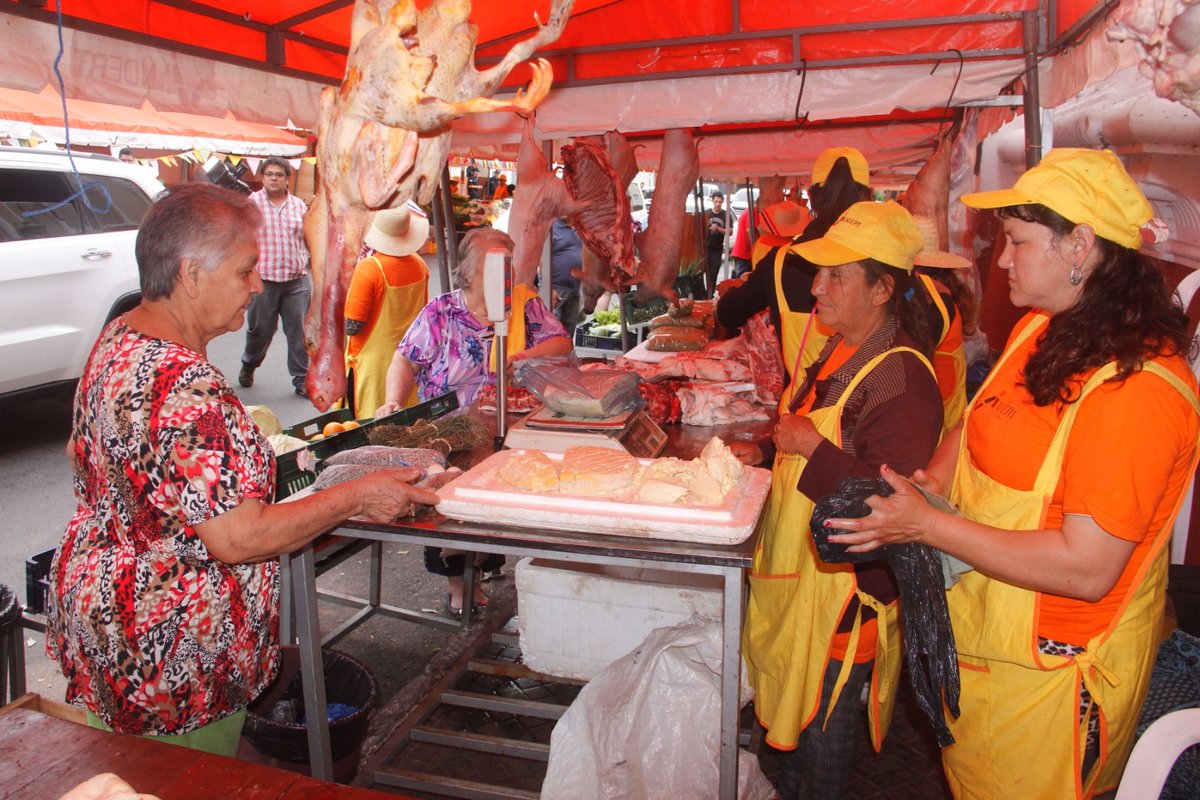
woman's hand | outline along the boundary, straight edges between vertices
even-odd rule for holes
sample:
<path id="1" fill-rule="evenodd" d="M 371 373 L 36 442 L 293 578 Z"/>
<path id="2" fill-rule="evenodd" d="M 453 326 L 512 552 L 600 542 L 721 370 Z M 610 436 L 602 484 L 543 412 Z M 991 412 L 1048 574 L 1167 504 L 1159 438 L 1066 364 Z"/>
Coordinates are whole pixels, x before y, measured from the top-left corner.
<path id="1" fill-rule="evenodd" d="M 930 505 L 916 488 L 886 465 L 882 465 L 880 472 L 883 478 L 896 491 L 889 497 L 874 496 L 865 501 L 873 511 L 868 517 L 853 519 L 830 519 L 825 522 L 826 527 L 841 529 L 849 532 L 828 537 L 831 542 L 847 545 L 850 552 L 869 552 L 883 545 L 920 542 L 931 527 L 936 510 Z"/>
<path id="2" fill-rule="evenodd" d="M 791 454 L 798 454 L 809 458 L 824 439 L 807 416 L 789 413 L 781 416 L 774 430 L 774 440 L 778 451 Z"/>
<path id="3" fill-rule="evenodd" d="M 942 496 L 947 496 L 948 486 L 943 485 L 942 481 L 932 472 L 921 469 L 917 469 L 911 477 L 912 482 L 926 492 Z"/>
<path id="4" fill-rule="evenodd" d="M 397 402 L 393 402 L 389 401 L 380 406 L 375 412 L 374 416 L 378 419 L 379 418 L 393 413 L 400 410 L 401 404 Z"/>
<path id="5" fill-rule="evenodd" d="M 361 506 L 359 514 L 379 523 L 389 523 L 401 517 L 413 514 L 418 504 L 432 506 L 437 504 L 440 499 L 436 493 L 413 486 L 423 475 L 421 469 L 409 468 L 381 470 L 354 481 L 351 485 L 359 497 Z"/>

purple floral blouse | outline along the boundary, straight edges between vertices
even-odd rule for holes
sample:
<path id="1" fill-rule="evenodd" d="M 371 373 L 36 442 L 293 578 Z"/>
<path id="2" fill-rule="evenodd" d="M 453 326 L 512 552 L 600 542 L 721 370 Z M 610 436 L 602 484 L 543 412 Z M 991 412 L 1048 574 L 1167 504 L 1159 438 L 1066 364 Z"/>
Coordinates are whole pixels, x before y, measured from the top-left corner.
<path id="1" fill-rule="evenodd" d="M 423 402 L 453 389 L 457 392 L 459 408 L 471 405 L 482 387 L 494 382 L 494 376 L 488 368 L 493 334 L 492 327 L 477 320 L 468 309 L 460 289 L 436 297 L 423 308 L 398 346 L 401 353 L 412 365 L 416 374 L 418 400 Z M 540 297 L 533 297 L 525 305 L 526 347 L 533 347 L 551 338 L 569 335 Z"/>

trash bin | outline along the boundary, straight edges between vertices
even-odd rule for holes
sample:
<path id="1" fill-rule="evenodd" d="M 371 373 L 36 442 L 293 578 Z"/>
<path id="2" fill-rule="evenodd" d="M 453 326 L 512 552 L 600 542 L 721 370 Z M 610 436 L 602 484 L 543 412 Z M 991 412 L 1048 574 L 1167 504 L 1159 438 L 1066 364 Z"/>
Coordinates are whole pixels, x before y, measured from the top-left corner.
<path id="1" fill-rule="evenodd" d="M 303 720 L 304 706 L 298 646 L 285 644 L 281 649 L 281 665 L 276 679 L 248 708 L 243 736 L 260 754 L 272 760 L 275 766 L 310 775 L 307 727 Z M 370 716 L 378 704 L 379 689 L 375 676 L 362 662 L 340 651 L 326 648 L 322 652 L 325 677 L 326 698 L 332 720 L 329 727 L 334 779 L 337 783 L 350 783 L 357 771 L 361 748 L 366 735 Z"/>

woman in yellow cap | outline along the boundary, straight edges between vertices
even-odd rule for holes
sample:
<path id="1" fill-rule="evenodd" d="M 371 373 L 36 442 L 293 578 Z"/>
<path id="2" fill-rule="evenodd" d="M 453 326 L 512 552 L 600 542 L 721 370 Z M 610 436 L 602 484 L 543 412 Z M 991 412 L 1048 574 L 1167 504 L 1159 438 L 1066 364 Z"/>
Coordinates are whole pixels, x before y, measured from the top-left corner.
<path id="1" fill-rule="evenodd" d="M 958 797 L 1086 798 L 1115 788 L 1124 767 L 1153 664 L 1162 619 L 1170 528 L 1196 463 L 1200 422 L 1197 386 L 1188 364 L 1187 319 L 1153 261 L 1140 254 L 1141 228 L 1153 215 L 1149 203 L 1111 151 L 1055 149 L 1007 190 L 964 195 L 967 206 L 1000 209 L 1007 242 L 998 265 L 1008 271 L 1011 300 L 1032 310 L 1017 324 L 1004 353 L 972 402 L 959 429 L 942 444 L 927 470 L 915 473 L 916 482 L 937 493 L 948 489 L 963 517 L 936 511 L 890 469 L 883 474 L 898 491 L 888 499 L 872 498 L 870 517 L 831 523 L 852 532 L 831 538 L 863 552 L 891 542 L 921 541 L 975 565 L 947 595 L 963 676 L 960 717 L 950 728 L 957 742 L 943 751 L 949 785 Z"/>
<path id="2" fill-rule="evenodd" d="M 899 670 L 896 586 L 884 563 L 826 564 L 818 560 L 808 525 L 815 502 L 835 491 L 842 478 L 878 476 L 881 464 L 897 462 L 916 467 L 934 452 L 942 428 L 942 403 L 929 361 L 933 341 L 926 295 L 912 274 L 913 257 L 923 244 L 910 214 L 896 203 L 863 202 L 850 206 L 822 237 L 796 245 L 797 254 L 820 268 L 813 287 L 819 317 L 835 332 L 803 377 L 776 430 L 772 488 L 751 573 L 744 648 L 748 678 L 755 691 L 755 711 L 771 745 L 783 751 L 781 793 L 783 798 L 839 798 L 852 768 L 857 736 L 862 727 L 859 699 L 862 686 L 871 677 L 871 733 L 877 749 L 886 731 Z"/>

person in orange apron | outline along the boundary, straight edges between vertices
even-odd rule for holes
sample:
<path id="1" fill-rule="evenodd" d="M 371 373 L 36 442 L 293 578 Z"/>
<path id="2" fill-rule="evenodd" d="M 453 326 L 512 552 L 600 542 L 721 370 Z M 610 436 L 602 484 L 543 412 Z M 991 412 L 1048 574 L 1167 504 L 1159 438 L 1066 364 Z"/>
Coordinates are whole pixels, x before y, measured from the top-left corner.
<path id="1" fill-rule="evenodd" d="M 822 237 L 795 246 L 800 256 L 821 267 L 814 285 L 817 312 L 834 333 L 781 409 L 771 490 L 752 567 L 744 641 L 746 675 L 755 692 L 755 712 L 771 745 L 783 751 L 780 793 L 785 798 L 839 798 L 853 765 L 855 744 L 862 722 L 859 701 L 861 686 L 871 679 L 871 734 L 877 748 L 886 730 L 899 672 L 897 587 L 883 563 L 826 564 L 818 560 L 808 525 L 815 502 L 834 491 L 843 478 L 877 476 L 881 463 L 895 461 L 916 465 L 933 453 L 941 432 L 943 408 L 928 356 L 934 341 L 924 294 L 912 275 L 912 259 L 922 242 L 910 215 L 896 203 L 853 204 Z"/>
<path id="2" fill-rule="evenodd" d="M 456 391 L 461 409 L 474 403 L 480 388 L 495 381 L 497 355 L 493 347 L 493 324 L 487 317 L 482 280 L 485 257 L 489 250 L 500 249 L 511 254 L 514 244 L 509 235 L 491 228 L 480 228 L 465 234 L 459 248 L 459 264 L 452 277 L 458 288 L 432 299 L 419 314 L 397 347 L 387 374 L 385 403 L 375 412 L 378 417 L 397 409 L 415 384 L 419 400 L 423 402 L 449 391 Z M 507 366 L 525 358 L 569 354 L 574 347 L 565 329 L 533 289 L 523 284 L 512 286 L 512 311 L 506 343 Z M 465 559 L 463 552 L 426 547 L 424 560 L 428 571 L 448 577 L 445 612 L 454 619 L 461 616 Z M 484 573 L 497 571 L 504 562 L 502 555 L 481 556 L 477 563 Z M 476 583 L 473 605 L 486 605 L 487 597 Z"/>
<path id="3" fill-rule="evenodd" d="M 935 316 L 935 329 L 939 334 L 932 361 L 945 408 L 944 431 L 948 433 L 960 423 L 966 404 L 966 364 L 963 348 L 963 314 L 948 283 L 955 282 L 952 271 L 971 267 L 970 260 L 941 249 L 936 222 L 931 218 L 913 215 L 924 242 L 922 249 L 914 258 L 915 270 L 929 295 Z"/>
<path id="4" fill-rule="evenodd" d="M 428 217 L 411 200 L 399 208 L 382 210 L 376 213 L 364 241 L 371 252 L 356 265 L 347 294 L 345 309 L 346 361 L 351 388 L 350 405 L 357 418 L 370 418 L 385 399 L 385 378 L 397 345 L 428 300 L 429 270 L 417 252 L 429 239 Z M 416 402 L 415 387 L 403 401 L 406 406 Z"/>
<path id="5" fill-rule="evenodd" d="M 1188 363 L 1187 319 L 1152 260 L 1140 254 L 1141 228 L 1154 212 L 1112 152 L 1055 148 L 1007 190 L 964 195 L 967 206 L 999 209 L 1007 241 L 998 266 L 1008 271 L 1011 300 L 1033 310 L 1018 323 L 1005 351 L 967 410 L 962 427 L 945 441 L 928 467 L 912 476 L 924 488 L 949 494 L 963 516 L 936 511 L 891 469 L 883 472 L 898 493 L 869 500 L 870 517 L 829 523 L 852 532 L 829 537 L 864 553 L 884 543 L 920 541 L 975 566 L 947 594 L 962 673 L 961 716 L 950 727 L 956 742 L 942 751 L 949 787 L 958 798 L 1089 798 L 1118 786 L 1159 642 L 1171 526 L 1196 465 L 1200 427 L 1197 385 Z"/>
<path id="6" fill-rule="evenodd" d="M 813 360 L 830 333 L 809 322 L 813 308 L 812 287 L 817 269 L 796 253 L 795 244 L 822 237 L 845 210 L 854 203 L 869 200 L 871 196 L 868 165 L 861 153 L 852 147 L 828 148 L 818 158 L 813 168 L 809 197 L 813 210 L 811 220 L 800 230 L 785 226 L 781 230 L 797 234 L 788 241 L 778 238 L 772 240 L 782 245 L 759 253 L 755 264 L 767 264 L 769 269 L 754 269 L 742 279 L 724 281 L 717 286 L 719 297 L 715 310 L 716 321 L 722 327 L 735 331 L 754 315 L 766 309 L 780 339 L 788 380 L 793 381 Z M 789 324 L 798 343 L 803 338 L 802 359 L 798 361 L 785 332 Z M 795 205 L 791 203 L 781 203 L 771 207 Z M 793 210 L 792 220 L 797 221 Z"/>

